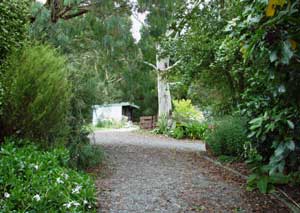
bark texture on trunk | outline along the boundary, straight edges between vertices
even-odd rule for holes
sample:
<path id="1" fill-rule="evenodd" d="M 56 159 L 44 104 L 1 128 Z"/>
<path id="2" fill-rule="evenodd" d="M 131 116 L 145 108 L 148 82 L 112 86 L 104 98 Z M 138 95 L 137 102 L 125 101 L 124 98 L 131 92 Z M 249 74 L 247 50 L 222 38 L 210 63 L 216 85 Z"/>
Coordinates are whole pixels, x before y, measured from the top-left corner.
<path id="1" fill-rule="evenodd" d="M 157 56 L 156 58 L 157 74 L 157 79 L 158 97 L 158 101 L 159 113 L 158 111 L 159 117 L 164 116 L 165 116 L 169 117 L 171 113 L 172 109 L 171 95 L 169 85 L 166 78 L 163 77 L 165 71 L 169 66 L 169 57 L 168 57 L 161 59 Z"/>

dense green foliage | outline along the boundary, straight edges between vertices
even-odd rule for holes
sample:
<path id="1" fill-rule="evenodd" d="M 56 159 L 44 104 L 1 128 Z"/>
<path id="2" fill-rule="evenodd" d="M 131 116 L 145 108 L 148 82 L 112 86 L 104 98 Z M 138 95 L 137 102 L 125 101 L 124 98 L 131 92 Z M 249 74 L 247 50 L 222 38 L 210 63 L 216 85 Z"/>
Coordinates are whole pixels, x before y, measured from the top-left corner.
<path id="1" fill-rule="evenodd" d="M 29 13 L 29 1 L 19 0 L 14 0 L 10 1 L 0 1 L 0 26 L 1 24 L 0 31 L 0 76 L 4 72 L 5 68 L 2 65 L 6 58 L 10 53 L 11 50 L 21 47 L 24 41 L 27 37 L 28 23 L 27 17 Z M 3 98 L 2 100 L 3 92 L 3 88 L 1 80 L 0 83 L 0 115 L 2 114 L 2 110 Z"/>
<path id="2" fill-rule="evenodd" d="M 95 208 L 95 190 L 93 181 L 85 174 L 70 169 L 66 166 L 69 160 L 68 150 L 64 149 L 55 149 L 48 152 L 40 151 L 35 145 L 31 145 L 28 141 L 7 140 L 1 148 L 0 155 L 0 212 L 21 212 L 25 211 L 32 212 L 94 212 Z"/>
<path id="3" fill-rule="evenodd" d="M 97 165 L 103 157 L 102 151 L 89 143 L 88 137 L 89 131 L 85 128 L 91 121 L 91 106 L 97 104 L 126 101 L 133 102 L 142 108 L 137 115 L 156 115 L 157 108 L 156 74 L 145 61 L 155 64 L 158 43 L 162 52 L 160 56 L 170 55 L 170 63 L 181 62 L 164 76 L 170 84 L 173 99 L 188 99 L 192 101 L 175 101 L 172 119 L 164 117 L 159 118 L 157 132 L 177 138 L 205 139 L 208 133 L 207 142 L 213 153 L 226 160 L 229 156 L 235 158 L 245 158 L 253 170 L 248 182 L 250 189 L 257 188 L 266 193 L 273 188 L 272 184 L 292 182 L 299 178 L 300 148 L 300 85 L 300 48 L 299 44 L 300 20 L 299 14 L 300 6 L 299 0 L 243 0 L 222 1 L 216 0 L 207 1 L 199 0 L 186 1 L 178 0 L 140 0 L 130 8 L 127 0 L 98 1 L 88 6 L 77 0 L 63 1 L 49 1 L 44 5 L 34 2 L 31 12 L 32 22 L 27 34 L 29 17 L 28 5 L 33 1 L 12 0 L 0 3 L 0 138 L 12 135 L 41 142 L 43 149 L 55 144 L 65 144 L 70 152 L 70 165 L 82 168 Z M 141 32 L 143 38 L 137 43 L 130 32 L 132 23 L 130 15 L 139 12 L 144 12 L 148 14 Z M 199 109 L 212 120 L 220 116 L 222 121 L 217 121 L 208 132 L 208 124 L 203 122 L 203 116 Z M 33 42 L 22 48 L 26 42 L 27 38 L 38 41 L 44 45 L 37 45 Z M 239 114 L 244 118 L 233 116 Z"/>
<path id="4" fill-rule="evenodd" d="M 1 25 L 0 32 L 0 65 L 10 52 L 13 49 L 21 47 L 23 42 L 28 36 L 27 32 L 28 28 L 29 4 L 29 0 L 13 0 L 9 1 L 0 1 L 0 21 Z"/>
<path id="5" fill-rule="evenodd" d="M 240 117 L 233 117 L 225 117 L 221 120 L 215 123 L 209 133 L 206 141 L 211 151 L 217 156 L 222 155 L 242 157 L 244 152 L 244 145 L 248 140 L 247 135 L 246 120 Z"/>
<path id="6" fill-rule="evenodd" d="M 70 160 L 69 165 L 74 168 L 85 169 L 94 167 L 98 165 L 104 160 L 105 156 L 104 152 L 102 148 L 102 147 L 92 144 L 91 143 L 90 138 L 88 137 L 91 132 L 91 130 L 85 127 L 81 127 L 77 129 L 73 127 L 73 134 L 70 134 L 69 137 L 68 142 L 66 147 L 67 147 L 70 153 Z"/>
<path id="7" fill-rule="evenodd" d="M 192 139 L 204 139 L 206 135 L 208 128 L 208 124 L 204 121 L 204 117 L 201 111 L 198 110 L 192 105 L 191 100 L 173 100 L 174 108 L 175 106 L 172 116 L 172 120 L 168 120 L 167 116 L 161 116 L 158 121 L 157 126 L 155 130 L 156 133 L 161 134 L 168 135 L 177 139 L 189 138 Z"/>
<path id="8" fill-rule="evenodd" d="M 260 183 L 259 189 L 265 192 L 269 190 L 269 183 L 280 183 L 280 177 L 288 174 L 293 176 L 299 174 L 299 112 L 300 100 L 298 92 L 299 88 L 299 39 L 299 1 L 277 1 L 273 0 L 265 1 L 227 1 L 223 4 L 218 1 L 205 2 L 194 0 L 189 6 L 178 9 L 177 20 L 171 27 L 175 32 L 163 42 L 169 54 L 178 59 L 180 58 L 184 61 L 170 78 L 182 82 L 176 87 L 177 96 L 191 98 L 196 103 L 200 104 L 213 115 L 233 114 L 236 110 L 249 121 L 247 128 L 249 144 L 244 155 L 248 157 L 254 172 L 257 176 L 250 181 L 252 186 L 257 186 L 256 183 Z M 241 147 L 239 143 L 235 143 L 237 150 Z M 234 141 L 234 130 L 230 140 Z M 218 134 L 218 127 L 213 134 Z M 215 152 L 222 155 L 221 150 Z M 229 131 L 227 137 L 231 137 Z"/>
<path id="9" fill-rule="evenodd" d="M 174 100 L 173 102 L 174 108 L 172 116 L 173 121 L 173 125 L 170 130 L 170 135 L 174 137 L 179 139 L 183 138 L 200 139 L 204 139 L 205 137 L 205 133 L 208 128 L 208 126 L 204 121 L 204 117 L 202 112 L 195 108 L 196 107 L 192 104 L 191 100 L 186 100 L 182 99 L 184 100 Z"/>
<path id="10" fill-rule="evenodd" d="M 74 63 L 69 63 L 68 57 L 62 56 L 62 53 L 47 44 L 43 45 L 28 41 L 25 38 L 33 39 L 34 35 L 39 34 L 39 36 L 34 38 L 45 43 L 50 38 L 42 39 L 50 30 L 44 30 L 55 26 L 45 21 L 49 14 L 47 8 L 41 9 L 40 3 L 35 3 L 31 14 L 38 14 L 35 18 L 34 23 L 30 25 L 30 35 L 28 35 L 29 8 L 26 2 L 19 3 L 15 1 L 10 4 L 2 3 L 1 10 L 6 10 L 1 14 L 2 22 L 8 24 L 0 28 L 6 32 L 6 26 L 10 31 L 10 36 L 4 35 L 7 39 L 14 39 L 9 48 L 2 45 L 7 51 L 8 58 L 3 62 L 1 71 L 2 73 L 0 80 L 1 84 L 1 89 L 3 83 L 3 115 L 0 119 L 1 128 L 0 137 L 0 141 L 6 136 L 13 135 L 22 138 L 31 138 L 33 141 L 40 142 L 45 149 L 51 147 L 55 144 L 64 144 L 69 148 L 71 159 L 71 165 L 82 168 L 94 166 L 100 162 L 103 158 L 103 153 L 101 149 L 90 145 L 87 132 L 84 127 L 89 121 L 91 110 L 90 106 L 96 91 L 93 91 L 94 82 L 91 80 L 94 75 L 92 71 L 86 72 L 82 72 L 82 67 L 78 57 L 74 59 Z M 42 30 L 33 30 L 34 26 L 40 26 Z M 20 47 L 26 43 L 24 48 Z M 75 66 L 80 63 L 80 67 Z M 52 40 L 56 40 L 53 36 Z M 3 55 L 2 59 L 6 59 Z M 19 32 L 14 33 L 14 30 Z"/>
<path id="11" fill-rule="evenodd" d="M 67 119 L 68 117 L 70 91 L 69 90 L 69 84 L 67 80 L 67 71 L 65 68 L 65 59 L 61 56 L 53 49 L 47 46 L 30 44 L 22 49 L 13 53 L 8 59 L 6 65 L 6 69 L 1 78 L 4 88 L 4 95 L 3 114 L 0 119 L 2 127 L 1 134 L 4 136 L 15 135 L 24 138 L 28 138 L 39 141 L 48 141 L 47 146 L 54 142 L 62 142 L 66 137 L 68 133 Z"/>
<path id="12" fill-rule="evenodd" d="M 54 25 L 48 22 L 50 12 L 44 11 L 32 26 L 30 31 L 33 38 L 49 43 L 59 48 L 61 52 L 67 56 L 69 62 L 79 81 L 76 86 L 81 85 L 77 89 L 82 97 L 75 97 L 83 101 L 82 105 L 86 107 L 81 110 L 90 115 L 91 105 L 95 104 L 112 103 L 125 101 L 134 103 L 140 106 L 140 110 L 138 110 L 135 119 L 142 115 L 155 115 L 157 110 L 156 97 L 156 79 L 155 73 L 147 69 L 144 69 L 143 56 L 131 34 L 131 26 L 130 11 L 116 11 L 113 1 L 108 1 L 104 11 L 102 7 L 97 7 L 87 15 L 67 21 L 60 21 Z M 49 30 L 44 31 L 45 27 Z M 85 114 L 85 119 L 88 119 Z"/>
<path id="13" fill-rule="evenodd" d="M 279 179 L 284 174 L 299 173 L 299 121 L 300 98 L 298 92 L 300 88 L 298 83 L 300 79 L 298 74 L 300 66 L 299 60 L 300 54 L 298 45 L 299 41 L 297 34 L 299 34 L 299 12 L 300 6 L 299 1 L 284 1 L 278 2 L 269 0 L 268 4 L 262 2 L 256 1 L 248 5 L 253 10 L 245 11 L 241 16 L 240 25 L 232 30 L 231 35 L 236 37 L 240 36 L 243 43 L 242 49 L 244 60 L 249 63 L 260 64 L 262 65 L 259 69 L 251 71 L 251 75 L 248 79 L 249 85 L 243 96 L 244 103 L 241 107 L 244 113 L 251 118 L 250 125 L 250 136 L 257 148 L 258 155 L 255 159 L 250 159 L 253 164 L 256 160 L 261 164 L 266 166 L 258 167 L 254 167 L 254 171 L 262 178 L 257 181 L 265 187 L 259 187 L 265 191 L 269 188 L 268 183 L 281 182 L 285 178 Z M 253 21 L 246 21 L 249 16 L 256 17 Z M 249 35 L 247 31 L 251 28 L 254 33 Z"/>
<path id="14" fill-rule="evenodd" d="M 172 116 L 175 121 L 179 123 L 181 123 L 193 121 L 199 121 L 204 120 L 204 117 L 201 111 L 197 110 L 192 104 L 191 100 L 186 100 L 182 99 L 184 100 L 174 100 L 173 102 L 174 108 Z"/>

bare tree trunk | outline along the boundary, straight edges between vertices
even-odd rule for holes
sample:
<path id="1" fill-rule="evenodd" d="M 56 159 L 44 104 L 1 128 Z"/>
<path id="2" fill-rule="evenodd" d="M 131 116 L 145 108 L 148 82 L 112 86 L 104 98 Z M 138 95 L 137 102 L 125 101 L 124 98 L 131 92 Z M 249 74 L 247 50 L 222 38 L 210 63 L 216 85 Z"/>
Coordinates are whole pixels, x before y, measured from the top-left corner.
<path id="1" fill-rule="evenodd" d="M 169 117 L 171 113 L 172 109 L 171 95 L 169 85 L 166 78 L 162 75 L 164 75 L 164 73 L 169 66 L 169 57 L 164 58 L 162 59 L 158 57 L 158 54 L 156 58 L 157 75 L 157 79 L 158 97 L 158 101 L 159 113 L 158 111 L 159 117 L 164 116 L 165 116 Z"/>

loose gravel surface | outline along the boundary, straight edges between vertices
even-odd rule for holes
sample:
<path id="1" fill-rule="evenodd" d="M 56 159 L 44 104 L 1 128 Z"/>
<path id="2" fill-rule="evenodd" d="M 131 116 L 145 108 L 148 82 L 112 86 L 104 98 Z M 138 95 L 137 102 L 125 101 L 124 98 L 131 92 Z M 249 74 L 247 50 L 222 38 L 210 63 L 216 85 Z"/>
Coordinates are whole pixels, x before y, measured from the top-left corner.
<path id="1" fill-rule="evenodd" d="M 99 212 L 179 212 L 287 212 L 280 208 L 276 209 L 274 205 L 278 205 L 275 200 L 271 200 L 266 196 L 257 197 L 246 192 L 242 186 L 223 179 L 217 175 L 221 172 L 215 171 L 211 175 L 207 168 L 208 163 L 201 156 L 201 152 L 205 150 L 204 144 L 200 142 L 194 143 L 187 141 L 180 141 L 164 137 L 155 136 L 136 132 L 110 131 L 97 131 L 93 137 L 95 143 L 103 146 L 108 156 L 106 168 L 104 177 L 99 177 L 96 184 L 99 190 Z"/>

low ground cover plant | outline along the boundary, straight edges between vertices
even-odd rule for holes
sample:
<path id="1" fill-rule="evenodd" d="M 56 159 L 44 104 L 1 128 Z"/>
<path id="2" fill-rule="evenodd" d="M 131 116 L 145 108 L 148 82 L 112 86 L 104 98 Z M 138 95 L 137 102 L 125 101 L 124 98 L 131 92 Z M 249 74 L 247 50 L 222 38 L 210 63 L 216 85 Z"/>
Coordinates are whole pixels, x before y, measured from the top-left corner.
<path id="1" fill-rule="evenodd" d="M 112 119 L 107 119 L 99 120 L 96 125 L 97 128 L 109 128 L 107 129 L 113 128 L 117 129 L 125 127 L 128 120 L 127 117 L 123 117 L 121 121 L 117 121 Z"/>
<path id="2" fill-rule="evenodd" d="M 50 151 L 40 151 L 37 146 L 27 141 L 13 140 L 6 140 L 5 145 L 2 145 L 0 153 L 0 212 L 88 212 L 95 212 L 96 195 L 94 183 L 88 175 L 68 168 L 69 154 L 65 148 L 57 148 Z"/>

